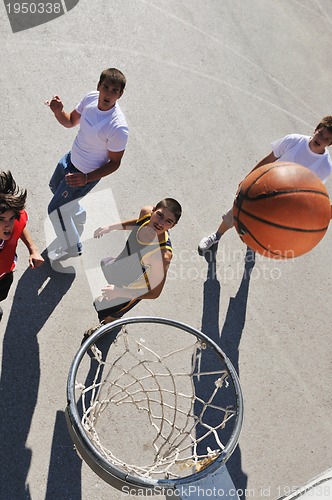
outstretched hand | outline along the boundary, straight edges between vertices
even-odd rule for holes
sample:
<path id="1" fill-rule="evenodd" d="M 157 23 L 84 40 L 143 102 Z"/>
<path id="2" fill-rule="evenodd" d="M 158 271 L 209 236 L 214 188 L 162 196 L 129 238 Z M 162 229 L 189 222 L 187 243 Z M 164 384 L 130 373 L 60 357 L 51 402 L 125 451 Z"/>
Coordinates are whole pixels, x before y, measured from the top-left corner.
<path id="1" fill-rule="evenodd" d="M 99 238 L 101 237 L 105 234 L 109 233 L 111 231 L 111 227 L 109 226 L 104 226 L 96 229 L 94 233 L 94 238 Z"/>
<path id="2" fill-rule="evenodd" d="M 46 101 L 45 100 L 45 105 L 49 106 L 53 113 L 60 112 L 62 111 L 64 106 L 62 101 L 60 97 L 56 95 L 51 99 Z"/>
<path id="3" fill-rule="evenodd" d="M 101 289 L 102 293 L 102 297 L 107 300 L 111 300 L 117 297 L 119 295 L 117 295 L 115 286 L 111 284 L 110 284 L 105 287 Z"/>
<path id="4" fill-rule="evenodd" d="M 40 252 L 34 252 L 29 255 L 29 266 L 32 268 L 36 268 L 41 266 L 44 262 L 44 261 L 43 257 L 38 253 Z"/>

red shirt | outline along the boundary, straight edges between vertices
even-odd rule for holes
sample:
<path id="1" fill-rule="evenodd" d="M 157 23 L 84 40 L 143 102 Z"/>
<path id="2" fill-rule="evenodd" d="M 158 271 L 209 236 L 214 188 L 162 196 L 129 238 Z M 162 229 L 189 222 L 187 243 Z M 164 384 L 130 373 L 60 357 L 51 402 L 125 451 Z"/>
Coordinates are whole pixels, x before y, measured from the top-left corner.
<path id="1" fill-rule="evenodd" d="M 20 220 L 15 219 L 12 234 L 8 240 L 2 240 L 0 244 L 0 280 L 6 274 L 10 272 L 15 268 L 16 264 L 16 250 L 18 241 L 26 225 L 28 218 L 27 212 L 23 209 L 20 213 Z"/>

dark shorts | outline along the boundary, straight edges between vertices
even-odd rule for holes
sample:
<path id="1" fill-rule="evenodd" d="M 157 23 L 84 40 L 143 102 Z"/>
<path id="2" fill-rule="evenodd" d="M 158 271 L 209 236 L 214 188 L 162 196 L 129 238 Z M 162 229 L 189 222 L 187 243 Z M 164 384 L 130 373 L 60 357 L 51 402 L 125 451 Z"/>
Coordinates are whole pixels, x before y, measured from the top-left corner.
<path id="1" fill-rule="evenodd" d="M 99 321 L 103 321 L 106 317 L 110 317 L 120 319 L 126 312 L 130 310 L 137 305 L 141 300 L 137 298 L 124 302 L 119 298 L 109 301 L 100 297 L 94 301 L 94 306 L 97 312 Z M 111 271 L 112 267 L 111 265 L 115 258 L 113 257 L 109 257 L 101 260 L 101 268 L 106 280 L 109 284 L 112 283 L 112 278 Z"/>
<path id="2" fill-rule="evenodd" d="M 109 301 L 105 299 L 99 301 L 98 298 L 94 303 L 98 316 L 99 321 L 103 321 L 106 317 L 110 317 L 118 319 L 120 318 L 127 312 L 137 305 L 140 301 L 140 299 L 136 298 L 121 304 L 111 305 L 116 301 Z"/>
<path id="3" fill-rule="evenodd" d="M 100 297 L 94 301 L 94 306 L 97 312 L 99 321 L 103 321 L 107 317 L 111 317 L 116 319 L 120 319 L 123 315 L 137 305 L 141 300 L 140 298 L 134 298 L 128 301 L 124 302 L 124 299 L 118 298 L 110 301 Z M 113 257 L 109 257 L 101 260 L 101 268 L 103 272 L 105 278 L 108 284 L 113 284 L 112 273 L 112 262 L 116 259 Z"/>
<path id="4" fill-rule="evenodd" d="M 6 299 L 8 295 L 10 288 L 13 282 L 13 272 L 9 272 L 11 273 L 7 273 L 1 280 L 0 278 L 0 302 Z"/>

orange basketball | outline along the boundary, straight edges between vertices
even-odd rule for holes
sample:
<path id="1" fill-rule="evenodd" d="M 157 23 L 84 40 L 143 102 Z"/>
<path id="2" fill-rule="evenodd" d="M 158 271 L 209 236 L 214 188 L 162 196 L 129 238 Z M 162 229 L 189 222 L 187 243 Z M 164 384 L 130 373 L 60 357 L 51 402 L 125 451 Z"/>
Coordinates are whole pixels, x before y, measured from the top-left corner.
<path id="1" fill-rule="evenodd" d="M 276 258 L 291 258 L 304 254 L 316 246 L 326 233 L 331 217 L 331 210 L 329 196 L 325 186 L 317 176 L 307 168 L 295 163 L 285 162 L 276 162 L 259 167 L 249 174 L 240 184 L 233 208 L 235 227 L 243 242 L 252 249 L 267 257 Z"/>

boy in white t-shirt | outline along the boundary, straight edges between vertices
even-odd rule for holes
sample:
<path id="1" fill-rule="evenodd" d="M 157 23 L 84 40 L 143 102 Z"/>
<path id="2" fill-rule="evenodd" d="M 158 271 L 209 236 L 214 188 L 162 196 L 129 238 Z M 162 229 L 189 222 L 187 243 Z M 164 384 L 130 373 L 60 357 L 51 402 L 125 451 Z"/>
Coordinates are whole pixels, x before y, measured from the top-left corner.
<path id="1" fill-rule="evenodd" d="M 53 196 L 48 207 L 48 213 L 56 234 L 58 242 L 58 248 L 49 252 L 48 256 L 51 261 L 61 260 L 68 257 L 81 255 L 82 247 L 80 236 L 85 222 L 86 214 L 79 202 L 99 181 L 103 177 L 113 173 L 119 168 L 126 147 L 128 136 L 128 127 L 124 116 L 117 101 L 122 96 L 126 83 L 126 79 L 122 72 L 114 68 L 108 68 L 101 73 L 96 91 L 87 94 L 71 113 L 65 112 L 63 108 L 63 104 L 59 96 L 55 96 L 45 103 L 50 107 L 59 123 L 65 127 L 70 128 L 80 124 L 79 130 L 74 141 L 71 151 L 64 156 L 58 164 L 50 181 L 50 186 Z"/>
<path id="2" fill-rule="evenodd" d="M 261 166 L 278 161 L 286 161 L 300 164 L 310 169 L 325 183 L 330 175 L 332 170 L 332 161 L 329 153 L 326 148 L 332 145 L 332 116 L 327 116 L 322 119 L 315 129 L 313 136 L 308 136 L 296 134 L 288 135 L 272 143 L 272 152 L 265 157 L 255 166 L 253 170 Z M 229 229 L 234 226 L 233 211 L 231 207 L 223 216 L 221 223 L 216 232 L 202 239 L 198 246 L 199 251 L 203 252 L 209 249 L 214 245 L 218 243 L 222 235 Z"/>

